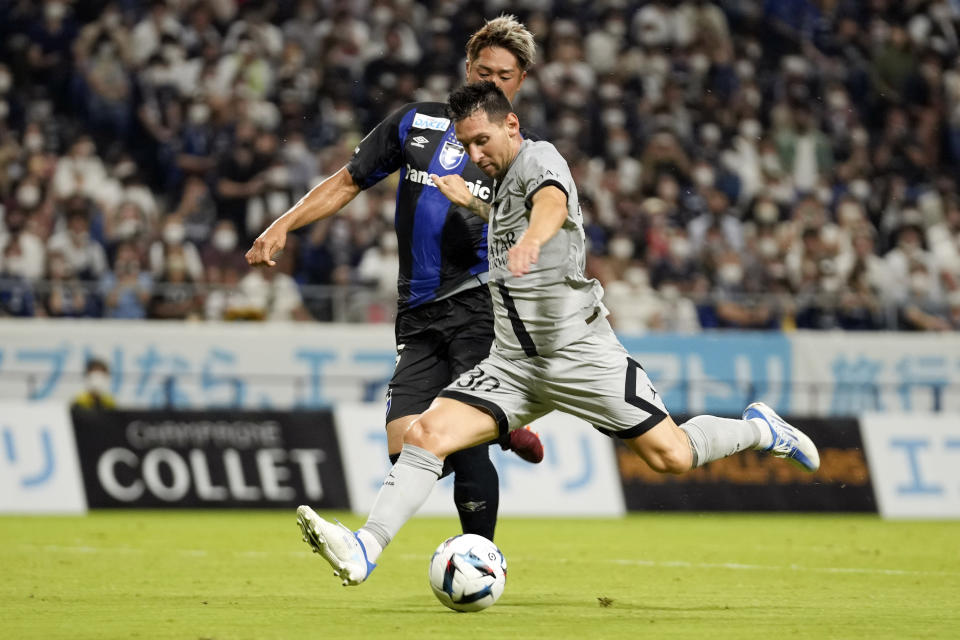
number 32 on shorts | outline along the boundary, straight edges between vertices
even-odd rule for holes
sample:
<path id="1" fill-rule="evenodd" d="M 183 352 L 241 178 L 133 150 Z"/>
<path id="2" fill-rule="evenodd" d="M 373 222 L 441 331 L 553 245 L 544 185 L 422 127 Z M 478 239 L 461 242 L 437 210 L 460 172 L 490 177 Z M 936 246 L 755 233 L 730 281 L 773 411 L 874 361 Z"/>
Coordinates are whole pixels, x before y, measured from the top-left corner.
<path id="1" fill-rule="evenodd" d="M 471 370 L 462 374 L 456 382 L 456 386 L 462 389 L 474 391 L 493 391 L 500 387 L 499 379 L 487 374 L 481 367 L 476 367 Z"/>

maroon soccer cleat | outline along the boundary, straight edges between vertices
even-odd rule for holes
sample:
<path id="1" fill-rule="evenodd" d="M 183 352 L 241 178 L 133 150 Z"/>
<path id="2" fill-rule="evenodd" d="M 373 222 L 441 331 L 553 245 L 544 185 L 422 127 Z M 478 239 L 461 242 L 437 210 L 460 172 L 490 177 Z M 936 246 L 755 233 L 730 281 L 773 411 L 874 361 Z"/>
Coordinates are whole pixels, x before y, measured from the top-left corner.
<path id="1" fill-rule="evenodd" d="M 521 429 L 512 430 L 509 434 L 509 444 L 504 448 L 515 452 L 519 457 L 528 462 L 536 464 L 542 462 L 544 455 L 544 448 L 538 434 L 532 431 L 529 425 Z"/>

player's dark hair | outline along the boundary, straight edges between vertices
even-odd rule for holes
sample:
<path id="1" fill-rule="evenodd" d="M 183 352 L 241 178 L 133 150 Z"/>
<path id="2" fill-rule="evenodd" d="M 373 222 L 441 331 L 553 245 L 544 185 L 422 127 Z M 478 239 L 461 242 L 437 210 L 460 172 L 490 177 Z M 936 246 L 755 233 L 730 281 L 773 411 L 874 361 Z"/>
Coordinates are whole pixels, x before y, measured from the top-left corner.
<path id="1" fill-rule="evenodd" d="M 511 104 L 504 94 L 493 82 L 485 81 L 462 86 L 451 93 L 448 99 L 448 110 L 450 117 L 454 122 L 458 122 L 470 116 L 478 111 L 484 111 L 491 122 L 501 122 L 512 110 Z"/>

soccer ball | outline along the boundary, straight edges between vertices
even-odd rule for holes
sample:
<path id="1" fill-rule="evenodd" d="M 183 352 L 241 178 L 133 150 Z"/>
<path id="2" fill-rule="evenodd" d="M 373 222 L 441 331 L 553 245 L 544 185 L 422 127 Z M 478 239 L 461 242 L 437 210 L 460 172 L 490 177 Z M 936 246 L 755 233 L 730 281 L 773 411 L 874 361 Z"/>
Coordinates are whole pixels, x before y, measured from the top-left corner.
<path id="1" fill-rule="evenodd" d="M 430 584 L 435 595 L 448 608 L 461 612 L 480 611 L 493 605 L 503 593 L 506 579 L 506 562 L 502 553 L 492 541 L 475 534 L 464 534 L 449 538 L 439 545 L 431 559 L 429 571 Z"/>

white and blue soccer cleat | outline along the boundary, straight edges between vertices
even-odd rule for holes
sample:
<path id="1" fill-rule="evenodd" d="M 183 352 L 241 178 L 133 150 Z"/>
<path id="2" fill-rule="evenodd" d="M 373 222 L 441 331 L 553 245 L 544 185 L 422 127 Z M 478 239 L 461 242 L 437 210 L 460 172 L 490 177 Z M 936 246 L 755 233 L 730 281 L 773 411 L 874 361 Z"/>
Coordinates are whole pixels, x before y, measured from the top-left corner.
<path id="1" fill-rule="evenodd" d="M 788 424 L 771 408 L 763 402 L 756 402 L 749 405 L 742 414 L 743 420 L 752 420 L 759 419 L 769 428 L 774 442 L 763 451 L 768 451 L 774 456 L 786 459 L 808 472 L 814 472 L 820 467 L 820 460 L 818 450 L 810 438 L 800 430 Z"/>
<path id="2" fill-rule="evenodd" d="M 309 544 L 315 553 L 319 553 L 334 569 L 334 575 L 341 579 L 343 586 L 358 585 L 366 579 L 376 566 L 367 559 L 366 549 L 355 533 L 338 522 L 334 524 L 325 520 L 315 513 L 310 507 L 301 505 L 297 509 L 297 522 L 303 534 L 303 540 Z"/>

